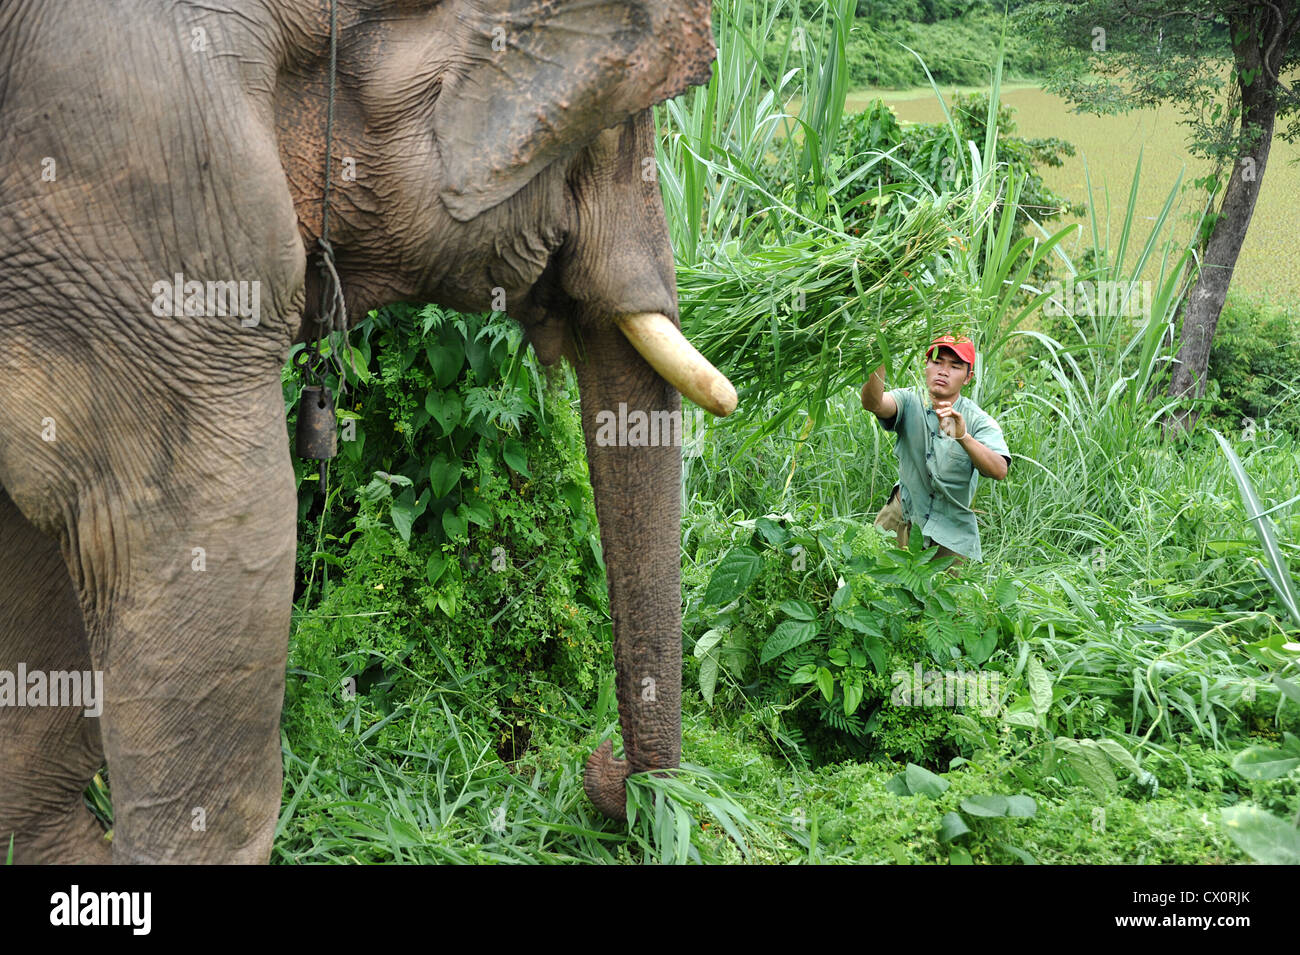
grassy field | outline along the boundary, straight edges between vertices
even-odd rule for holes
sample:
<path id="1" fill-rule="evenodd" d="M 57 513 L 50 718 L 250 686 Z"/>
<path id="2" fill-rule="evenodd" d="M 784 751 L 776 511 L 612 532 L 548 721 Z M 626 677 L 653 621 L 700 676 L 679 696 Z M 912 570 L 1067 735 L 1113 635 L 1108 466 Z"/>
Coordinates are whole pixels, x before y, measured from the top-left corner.
<path id="1" fill-rule="evenodd" d="M 1072 113 L 1066 101 L 1028 84 L 1006 83 L 1002 89 L 1002 102 L 1014 109 L 1018 135 L 1025 138 L 1058 137 L 1074 144 L 1078 153 L 1058 169 L 1043 169 L 1044 182 L 1059 194 L 1086 202 L 1085 164 L 1100 203 L 1109 190 L 1112 229 L 1118 233 L 1136 161 L 1142 154 L 1142 185 L 1135 210 L 1140 222 L 1153 219 L 1181 171 L 1186 184 L 1208 171 L 1208 164 L 1191 156 L 1187 148 L 1187 128 L 1179 124 L 1179 114 L 1171 107 L 1142 110 L 1119 116 L 1098 116 Z M 1237 266 L 1233 288 L 1276 301 L 1300 298 L 1300 272 L 1294 247 L 1294 221 L 1300 209 L 1300 146 L 1275 138 L 1256 210 Z M 944 113 L 930 88 L 905 91 L 867 90 L 851 93 L 845 108 L 853 111 L 872 98 L 880 98 L 892 106 L 902 122 L 942 123 Z M 1075 256 L 1084 233 L 1066 251 Z M 1196 204 L 1188 193 L 1183 209 L 1189 210 Z M 1191 227 L 1184 224 L 1178 234 L 1187 236 Z M 946 99 L 953 91 L 943 90 Z"/>

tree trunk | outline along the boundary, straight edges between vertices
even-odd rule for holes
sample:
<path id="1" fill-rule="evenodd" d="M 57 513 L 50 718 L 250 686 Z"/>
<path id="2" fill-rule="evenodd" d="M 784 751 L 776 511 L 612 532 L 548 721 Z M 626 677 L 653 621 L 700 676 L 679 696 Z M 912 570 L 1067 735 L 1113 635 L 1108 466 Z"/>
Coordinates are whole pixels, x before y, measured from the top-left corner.
<path id="1" fill-rule="evenodd" d="M 1177 354 L 1169 391 L 1170 397 L 1201 398 L 1205 391 L 1209 352 L 1242 244 L 1245 240 L 1267 164 L 1276 116 L 1276 83 L 1270 72 L 1261 68 L 1268 35 L 1256 25 L 1239 43 L 1234 43 L 1235 67 L 1242 99 L 1241 141 L 1244 147 L 1235 164 L 1205 251 L 1202 268 L 1185 306 L 1180 349 Z M 1165 436 L 1190 432 L 1200 415 L 1199 407 L 1192 406 L 1171 413 L 1165 424 Z M 1241 82 L 1243 71 L 1254 71 L 1253 81 L 1247 85 Z M 1282 43 L 1281 55 L 1285 55 L 1286 43 Z M 1268 13 L 1260 17 L 1267 24 Z"/>

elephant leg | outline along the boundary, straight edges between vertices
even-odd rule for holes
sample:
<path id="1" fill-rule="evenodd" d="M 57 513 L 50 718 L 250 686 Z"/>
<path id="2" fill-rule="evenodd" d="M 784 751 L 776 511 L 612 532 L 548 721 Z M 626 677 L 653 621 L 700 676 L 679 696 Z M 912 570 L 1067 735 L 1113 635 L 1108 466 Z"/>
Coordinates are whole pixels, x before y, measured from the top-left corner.
<path id="1" fill-rule="evenodd" d="M 168 462 L 167 472 L 148 475 L 153 491 L 135 487 L 119 489 L 136 495 L 99 509 L 78 537 L 96 534 L 101 551 L 90 556 L 106 565 L 90 569 L 97 579 L 110 574 L 111 586 L 98 588 L 90 643 L 105 676 L 103 740 L 113 786 L 115 863 L 265 863 L 269 858 L 281 797 L 280 723 L 292 598 L 296 503 L 278 378 L 230 403 L 214 402 L 201 421 L 177 417 L 157 429 L 176 443 L 165 456 L 152 448 L 147 460 Z"/>
<path id="2" fill-rule="evenodd" d="M 607 740 L 588 761 L 583 786 L 594 804 L 612 818 L 626 817 L 624 782 L 628 773 L 677 767 L 680 763 L 682 642 L 681 625 L 680 544 L 681 500 L 680 395 L 647 364 L 617 328 L 610 325 L 583 331 L 585 359 L 577 362 L 583 423 L 606 570 L 613 623 L 617 697 L 626 761 L 614 760 Z M 621 403 L 630 422 L 637 411 L 645 413 L 650 424 L 639 433 L 617 434 L 617 427 L 601 427 L 619 419 Z M 662 423 L 676 425 L 676 440 L 663 441 Z"/>
<path id="3" fill-rule="evenodd" d="M 15 863 L 109 863 L 110 849 L 104 832 L 83 801 L 82 792 L 103 763 L 99 718 L 85 715 L 85 706 L 0 706 L 0 861 L 6 856 L 12 836 Z M 23 666 L 27 672 L 88 671 L 92 669 L 80 604 L 57 543 L 35 530 L 0 487 L 0 671 L 16 675 Z"/>
<path id="4" fill-rule="evenodd" d="M 62 577 L 70 577 L 81 607 L 90 668 L 102 673 L 103 699 L 99 727 L 112 785 L 114 862 L 267 862 L 281 798 L 280 720 L 292 599 L 296 504 L 277 366 L 260 382 L 203 398 L 197 385 L 167 387 L 155 377 L 118 378 L 113 400 L 86 404 L 66 378 L 31 379 L 13 415 L 4 416 L 6 394 L 0 390 L 0 430 L 13 421 L 40 420 L 40 408 L 58 419 L 57 440 L 44 441 L 29 428 L 0 434 L 0 475 L 14 503 L 33 526 L 61 542 Z M 80 739 L 75 759 L 52 752 L 67 803 L 98 765 L 99 746 L 76 736 L 56 741 L 62 748 Z M 7 658 L 34 653 L 3 633 Z M 42 641 L 40 659 L 69 665 Z"/>

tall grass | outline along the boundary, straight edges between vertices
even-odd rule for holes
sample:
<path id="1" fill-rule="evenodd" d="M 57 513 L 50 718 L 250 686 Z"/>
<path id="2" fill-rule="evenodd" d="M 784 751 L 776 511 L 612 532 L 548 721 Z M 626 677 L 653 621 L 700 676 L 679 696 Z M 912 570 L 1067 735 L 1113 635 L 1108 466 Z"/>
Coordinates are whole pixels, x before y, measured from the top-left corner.
<path id="1" fill-rule="evenodd" d="M 1231 515 L 1235 477 L 1201 433 L 1188 442 L 1164 443 L 1157 422 L 1172 405 L 1157 396 L 1160 377 L 1174 356 L 1175 316 L 1194 276 L 1194 252 L 1176 233 L 1179 182 L 1165 195 L 1159 214 L 1143 228 L 1134 214 L 1143 168 L 1137 163 L 1117 235 L 1088 181 L 1092 255 L 1076 264 L 1063 245 L 1077 226 L 1016 236 L 1020 184 L 997 160 L 995 123 L 1001 72 L 993 71 L 986 142 L 962 142 L 963 174 L 944 200 L 945 223 L 962 241 L 926 248 L 924 293 L 932 315 L 960 311 L 981 353 L 970 395 L 1003 424 L 1014 459 L 1010 480 L 984 483 L 975 504 L 984 542 L 985 564 L 968 572 L 988 581 L 1012 574 L 1028 583 L 1021 607 L 1035 649 L 1057 670 L 1067 712 L 1119 707 L 1132 744 L 1163 752 L 1189 732 L 1217 747 L 1259 670 L 1234 647 L 1280 626 L 1270 607 L 1269 581 L 1239 555 L 1247 545 Z M 703 239 L 681 270 L 684 324 L 722 366 L 734 371 L 743 397 L 757 402 L 749 419 L 710 426 L 685 472 L 686 537 L 709 526 L 771 512 L 855 518 L 868 524 L 897 475 L 891 449 L 855 394 L 870 364 L 885 360 L 898 383 L 906 383 L 907 335 L 924 342 L 927 322 L 882 321 L 868 347 L 833 312 L 885 301 L 896 315 L 911 306 L 888 287 L 916 268 L 881 271 L 882 286 L 848 292 L 820 270 L 836 226 L 831 203 L 825 216 L 811 224 L 763 187 L 764 211 L 783 216 L 797 237 L 781 257 L 751 250 L 743 236 L 721 236 L 723 255 Z M 1153 275 L 1140 317 L 1127 314 L 1128 299 L 1085 293 L 1054 335 L 1037 327 L 1037 310 L 1061 297 L 1030 279 L 1046 263 L 1066 282 L 1110 283 L 1127 291 L 1144 275 Z M 1300 454 L 1279 434 L 1272 458 L 1258 445 L 1243 464 L 1261 483 L 1262 497 L 1283 502 L 1300 483 Z M 802 267 L 798 281 L 832 302 L 810 322 L 762 296 L 764 288 Z M 701 166 L 720 183 L 740 181 L 752 173 L 726 164 L 741 149 L 716 152 Z M 811 402 L 805 365 L 819 362 L 825 384 Z M 813 355 L 811 328 L 834 346 Z M 846 352 L 861 366 L 857 380 L 841 365 Z M 779 393 L 765 384 L 784 379 L 789 386 Z M 902 247 L 921 230 L 903 229 Z"/>

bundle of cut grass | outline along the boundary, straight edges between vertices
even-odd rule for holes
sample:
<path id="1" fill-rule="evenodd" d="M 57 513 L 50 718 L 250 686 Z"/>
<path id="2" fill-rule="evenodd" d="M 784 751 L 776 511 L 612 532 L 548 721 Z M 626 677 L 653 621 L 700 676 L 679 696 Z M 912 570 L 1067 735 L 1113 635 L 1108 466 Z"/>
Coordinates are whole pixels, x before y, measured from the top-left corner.
<path id="1" fill-rule="evenodd" d="M 853 235 L 817 226 L 782 244 L 765 245 L 743 257 L 733 243 L 706 251 L 699 266 L 679 267 L 677 274 L 682 325 L 687 338 L 736 385 L 740 399 L 739 417 L 765 416 L 764 433 L 802 408 L 819 422 L 828 396 L 851 384 L 859 387 L 874 366 L 917 351 L 934 328 L 950 328 L 967 320 L 962 307 L 966 291 L 961 275 L 948 268 L 941 254 L 958 244 L 953 221 L 959 210 L 959 197 L 947 194 L 919 201 L 900 221 L 879 218 L 869 234 Z"/>

